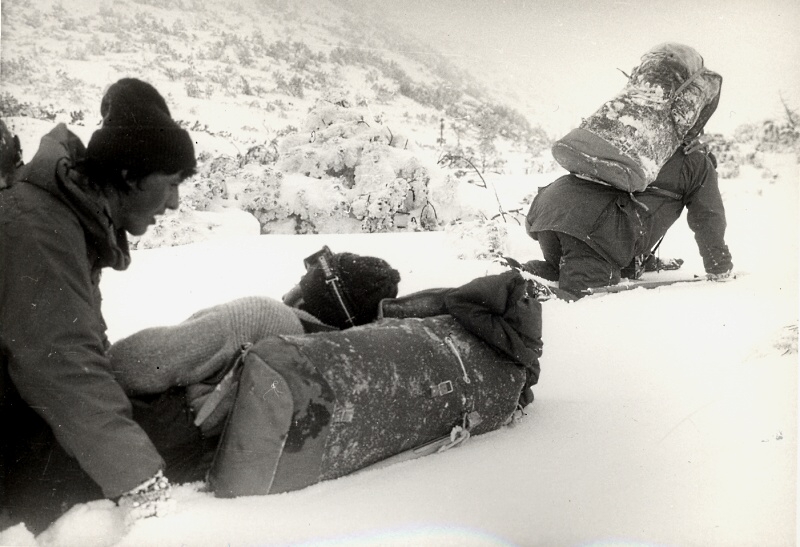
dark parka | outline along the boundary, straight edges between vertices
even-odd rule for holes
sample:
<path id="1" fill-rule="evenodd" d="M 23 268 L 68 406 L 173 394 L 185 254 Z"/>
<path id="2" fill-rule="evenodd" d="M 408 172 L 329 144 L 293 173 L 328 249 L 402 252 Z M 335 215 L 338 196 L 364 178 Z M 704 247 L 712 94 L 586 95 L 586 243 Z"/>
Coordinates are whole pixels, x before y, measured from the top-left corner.
<path id="1" fill-rule="evenodd" d="M 124 271 L 130 260 L 125 233 L 113 227 L 104 195 L 73 168 L 85 154 L 84 144 L 61 123 L 43 138 L 36 156 L 18 172 L 13 186 L 0 192 L 0 353 L 6 385 L 2 387 L 5 404 L 3 420 L 16 409 L 7 407 L 14 399 L 7 395 L 13 389 L 44 419 L 65 451 L 76 459 L 84 471 L 100 486 L 107 497 L 115 498 L 146 480 L 163 467 L 163 461 L 145 432 L 131 419 L 131 404 L 111 373 L 106 352 L 109 346 L 101 313 L 100 272 L 105 266 Z M 3 436 L 4 446 L 13 441 Z"/>
<path id="2" fill-rule="evenodd" d="M 724 273 L 732 268 L 731 256 L 724 240 L 726 218 L 715 169 L 710 159 L 700 151 L 686 155 L 679 149 L 662 168 L 650 188 L 633 196 L 616 188 L 580 178 L 572 174 L 561 177 L 551 184 L 541 189 L 535 198 L 527 217 L 526 226 L 529 235 L 537 240 L 537 232 L 549 230 L 568 234 L 583 241 L 618 269 L 628 266 L 635 256 L 650 251 L 678 218 L 686 206 L 688 225 L 693 232 L 707 273 Z"/>

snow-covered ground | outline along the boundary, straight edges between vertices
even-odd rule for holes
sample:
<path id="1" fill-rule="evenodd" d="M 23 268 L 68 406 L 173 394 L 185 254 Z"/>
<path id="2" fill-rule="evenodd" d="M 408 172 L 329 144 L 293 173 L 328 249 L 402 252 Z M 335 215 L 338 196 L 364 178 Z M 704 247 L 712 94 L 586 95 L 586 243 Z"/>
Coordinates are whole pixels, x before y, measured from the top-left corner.
<path id="1" fill-rule="evenodd" d="M 467 546 L 600 545 L 779 546 L 796 544 L 797 470 L 798 166 L 793 156 L 772 154 L 764 160 L 775 177 L 763 178 L 761 169 L 744 169 L 738 178 L 721 181 L 728 217 L 727 239 L 734 258 L 737 279 L 722 283 L 700 282 L 586 298 L 576 303 L 544 302 L 544 354 L 535 403 L 515 426 L 474 438 L 456 450 L 324 482 L 293 493 L 223 500 L 198 491 L 198 483 L 175 488 L 176 509 L 170 516 L 140 521 L 125 531 L 109 500 L 77 506 L 36 539 L 21 525 L 0 532 L 0 545 L 236 546 L 253 545 L 397 546 L 404 545 Z M 325 243 L 334 250 L 381 256 L 402 272 L 401 294 L 435 286 L 454 286 L 503 268 L 489 259 L 458 259 L 465 242 L 446 232 L 310 235 L 258 235 L 258 225 L 230 210 L 218 214 L 218 221 L 234 227 L 207 241 L 183 246 L 135 251 L 131 268 L 125 273 L 108 272 L 103 279 L 104 309 L 112 340 L 144 327 L 180 321 L 197 309 L 251 293 L 279 297 L 302 275 L 302 259 Z M 681 218 L 666 238 L 660 254 L 685 258 L 682 272 L 702 274 L 701 262 L 690 232 Z M 526 260 L 541 256 L 537 246 L 516 223 L 510 223 L 506 242 L 511 256 Z M 552 177 L 516 178 L 517 195 L 529 194 Z M 495 199 L 486 188 L 484 201 Z"/>

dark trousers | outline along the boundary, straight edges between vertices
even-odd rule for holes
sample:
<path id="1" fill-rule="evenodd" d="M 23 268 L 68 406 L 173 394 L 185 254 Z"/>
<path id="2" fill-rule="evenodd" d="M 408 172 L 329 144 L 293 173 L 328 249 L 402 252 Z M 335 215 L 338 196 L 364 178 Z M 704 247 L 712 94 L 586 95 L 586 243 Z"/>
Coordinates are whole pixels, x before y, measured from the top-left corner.
<path id="1" fill-rule="evenodd" d="M 39 534 L 73 505 L 104 498 L 102 490 L 61 447 L 44 421 L 22 401 L 12 388 L 11 395 L 3 401 L 3 430 L 0 487 L 0 527 L 23 522 L 32 533 Z M 146 432 L 166 463 L 165 474 L 173 484 L 204 480 L 212 461 L 218 438 L 203 439 L 198 428 L 194 426 L 183 389 L 176 388 L 155 396 L 132 398 L 133 418 Z"/>
<path id="2" fill-rule="evenodd" d="M 36 535 L 41 532 L 55 519 L 75 504 L 103 498 L 102 491 L 81 468 L 75 459 L 71 457 L 62 449 L 44 420 L 22 401 L 14 391 L 6 397 L 2 410 L 3 429 L 2 450 L 2 483 L 0 487 L 3 526 L 24 522 L 29 530 Z"/>
<path id="3" fill-rule="evenodd" d="M 584 242 L 570 235 L 554 231 L 544 231 L 536 233 L 545 260 L 557 277 L 560 289 L 568 292 L 579 298 L 586 295 L 586 289 L 618 284 L 620 280 L 620 269 L 606 260 Z"/>

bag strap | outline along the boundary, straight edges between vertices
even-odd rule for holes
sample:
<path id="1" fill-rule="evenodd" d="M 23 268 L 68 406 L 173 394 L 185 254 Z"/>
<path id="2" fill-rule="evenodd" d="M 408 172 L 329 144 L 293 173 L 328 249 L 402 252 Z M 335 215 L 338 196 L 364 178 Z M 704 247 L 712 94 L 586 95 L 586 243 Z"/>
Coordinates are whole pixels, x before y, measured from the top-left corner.
<path id="1" fill-rule="evenodd" d="M 705 71 L 705 67 L 702 67 L 693 73 L 671 94 L 670 98 L 670 102 L 673 102 L 677 99 L 678 95 Z"/>
<path id="2" fill-rule="evenodd" d="M 242 345 L 229 365 L 223 369 L 212 378 L 205 380 L 204 384 L 217 385 L 212 392 L 211 392 L 198 410 L 193 424 L 198 427 L 207 419 L 220 404 L 229 392 L 237 386 L 237 376 L 243 364 L 245 358 L 252 347 L 253 343 L 247 343 Z"/>
<path id="3" fill-rule="evenodd" d="M 649 185 L 642 193 L 650 192 L 652 194 L 658 195 L 679 201 L 683 201 L 683 197 L 681 194 L 667 190 L 651 185 Z"/>

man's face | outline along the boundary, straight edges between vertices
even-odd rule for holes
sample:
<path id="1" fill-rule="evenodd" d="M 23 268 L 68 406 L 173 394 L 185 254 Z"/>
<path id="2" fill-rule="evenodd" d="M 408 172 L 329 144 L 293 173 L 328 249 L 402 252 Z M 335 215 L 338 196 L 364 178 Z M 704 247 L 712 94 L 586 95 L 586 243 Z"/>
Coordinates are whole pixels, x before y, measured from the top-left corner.
<path id="1" fill-rule="evenodd" d="M 168 209 L 177 209 L 179 204 L 179 186 L 182 176 L 178 173 L 170 175 L 157 172 L 131 184 L 130 192 L 120 195 L 120 216 L 118 228 L 123 229 L 134 236 L 141 236 L 146 232 L 150 225 L 155 224 L 157 216 L 161 215 Z"/>

